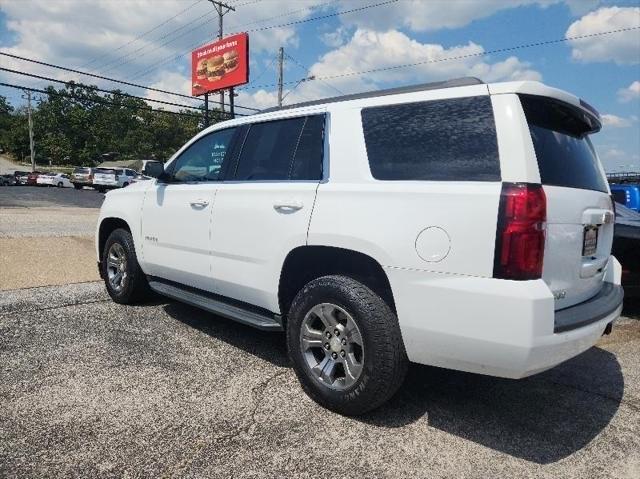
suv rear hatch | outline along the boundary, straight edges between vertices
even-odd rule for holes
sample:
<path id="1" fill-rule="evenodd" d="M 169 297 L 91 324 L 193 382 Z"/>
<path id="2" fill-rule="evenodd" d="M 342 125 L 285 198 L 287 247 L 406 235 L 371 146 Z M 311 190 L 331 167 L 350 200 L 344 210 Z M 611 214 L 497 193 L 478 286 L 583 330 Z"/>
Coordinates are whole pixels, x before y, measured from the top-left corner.
<path id="1" fill-rule="evenodd" d="M 576 106 L 546 97 L 527 95 L 519 95 L 531 134 L 547 205 L 547 223 L 542 278 L 554 294 L 556 310 L 566 308 L 585 301 L 597 294 L 602 287 L 606 268 L 612 247 L 614 224 L 613 204 L 609 194 L 606 177 L 588 135 L 600 130 L 600 122 L 597 117 Z"/>
<path id="2" fill-rule="evenodd" d="M 93 176 L 94 183 L 103 184 L 113 184 L 117 182 L 117 171 L 113 169 L 96 169 L 94 173 L 94 178 Z"/>

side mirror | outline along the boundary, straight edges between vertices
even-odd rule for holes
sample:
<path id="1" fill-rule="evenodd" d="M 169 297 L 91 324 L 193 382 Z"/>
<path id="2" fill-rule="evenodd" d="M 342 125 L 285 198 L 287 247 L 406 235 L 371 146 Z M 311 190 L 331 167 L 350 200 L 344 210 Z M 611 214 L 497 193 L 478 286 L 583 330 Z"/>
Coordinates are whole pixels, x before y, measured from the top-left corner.
<path id="1" fill-rule="evenodd" d="M 155 178 L 159 178 L 163 175 L 164 171 L 164 164 L 160 162 L 150 162 L 145 165 L 143 171 L 143 175 Z"/>

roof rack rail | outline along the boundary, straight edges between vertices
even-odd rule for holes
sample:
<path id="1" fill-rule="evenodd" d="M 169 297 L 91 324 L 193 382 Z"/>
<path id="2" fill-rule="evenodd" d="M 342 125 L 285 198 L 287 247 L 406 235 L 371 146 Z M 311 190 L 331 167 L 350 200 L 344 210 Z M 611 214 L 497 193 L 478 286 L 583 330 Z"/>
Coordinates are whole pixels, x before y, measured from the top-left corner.
<path id="1" fill-rule="evenodd" d="M 486 82 L 474 77 L 462 77 L 443 81 L 379 90 L 333 97 L 289 105 L 281 107 L 274 107 L 263 110 L 259 113 L 264 113 L 302 107 L 354 100 L 375 97 L 423 91 L 484 84 Z"/>

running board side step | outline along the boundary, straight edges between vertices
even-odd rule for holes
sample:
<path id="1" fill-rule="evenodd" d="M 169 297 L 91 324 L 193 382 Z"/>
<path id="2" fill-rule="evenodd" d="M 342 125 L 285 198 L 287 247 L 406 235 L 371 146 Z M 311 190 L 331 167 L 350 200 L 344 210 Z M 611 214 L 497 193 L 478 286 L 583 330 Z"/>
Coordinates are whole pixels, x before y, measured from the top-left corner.
<path id="1" fill-rule="evenodd" d="M 244 307 L 226 302 L 220 297 L 207 292 L 181 285 L 171 282 L 167 282 L 158 278 L 148 278 L 148 283 L 151 289 L 159 294 L 207 311 L 258 329 L 270 331 L 283 331 L 280 316 L 248 306 Z"/>

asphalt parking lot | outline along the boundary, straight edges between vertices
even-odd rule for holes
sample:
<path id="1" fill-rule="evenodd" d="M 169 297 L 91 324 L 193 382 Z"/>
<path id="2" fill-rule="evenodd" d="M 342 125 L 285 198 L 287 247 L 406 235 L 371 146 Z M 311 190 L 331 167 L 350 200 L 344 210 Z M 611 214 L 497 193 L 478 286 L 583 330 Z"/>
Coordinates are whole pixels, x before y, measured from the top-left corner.
<path id="1" fill-rule="evenodd" d="M 160 299 L 140 306 L 120 306 L 109 300 L 100 282 L 0 290 L 0 477 L 470 477 L 594 477 L 637 478 L 640 474 L 640 307 L 629 304 L 611 336 L 603 337 L 596 347 L 550 371 L 524 380 L 511 381 L 414 365 L 404 385 L 392 402 L 362 418 L 345 418 L 318 407 L 302 391 L 288 362 L 283 334 L 260 332 L 184 305 Z"/>

